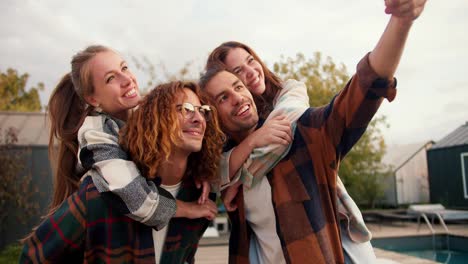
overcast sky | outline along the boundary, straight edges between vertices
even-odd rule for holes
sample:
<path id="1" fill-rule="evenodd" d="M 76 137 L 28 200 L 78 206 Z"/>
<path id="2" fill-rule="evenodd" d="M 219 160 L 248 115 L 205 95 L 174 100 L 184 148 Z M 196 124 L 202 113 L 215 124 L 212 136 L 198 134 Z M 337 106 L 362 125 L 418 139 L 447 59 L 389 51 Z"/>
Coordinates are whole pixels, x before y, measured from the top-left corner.
<path id="1" fill-rule="evenodd" d="M 210 51 L 224 41 L 235 40 L 247 43 L 270 65 L 279 60 L 280 55 L 293 56 L 300 51 L 310 58 L 316 50 L 331 58 L 337 63 L 344 63 L 350 74 L 354 72 L 356 64 L 362 56 L 373 48 L 384 29 L 389 17 L 385 14 L 383 0 L 295 0 L 243 1 L 195 0 L 191 1 L 161 0 L 144 1 L 138 0 L 80 1 L 0 0 L 0 71 L 12 66 L 21 73 L 28 72 L 31 76 L 28 86 L 44 81 L 46 89 L 41 95 L 42 104 L 46 104 L 51 91 L 62 75 L 70 69 L 70 60 L 72 55 L 90 44 L 103 44 L 119 50 L 129 61 L 132 55 L 138 58 L 145 56 L 154 64 L 164 63 L 169 72 L 177 72 L 186 62 L 193 61 L 193 69 L 201 69 Z M 403 144 L 431 140 L 439 140 L 468 120 L 468 15 L 468 0 L 429 0 L 423 14 L 414 24 L 399 68 L 396 75 L 398 79 L 398 95 L 394 102 L 384 104 L 378 113 L 387 116 L 390 127 L 383 132 L 388 144 Z M 143 73 L 138 73 L 139 78 L 144 79 Z"/>

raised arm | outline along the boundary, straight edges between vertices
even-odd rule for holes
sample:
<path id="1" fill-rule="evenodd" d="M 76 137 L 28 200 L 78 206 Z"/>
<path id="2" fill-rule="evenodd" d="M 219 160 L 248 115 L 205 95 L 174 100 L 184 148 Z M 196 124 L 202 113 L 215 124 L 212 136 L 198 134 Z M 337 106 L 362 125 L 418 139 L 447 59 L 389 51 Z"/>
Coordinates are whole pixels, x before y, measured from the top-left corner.
<path id="1" fill-rule="evenodd" d="M 369 57 L 369 63 L 378 76 L 385 78 L 392 78 L 400 61 L 409 32 L 414 21 L 423 11 L 426 0 L 385 0 L 385 12 L 388 14 L 392 14 L 390 20 L 383 34 Z"/>

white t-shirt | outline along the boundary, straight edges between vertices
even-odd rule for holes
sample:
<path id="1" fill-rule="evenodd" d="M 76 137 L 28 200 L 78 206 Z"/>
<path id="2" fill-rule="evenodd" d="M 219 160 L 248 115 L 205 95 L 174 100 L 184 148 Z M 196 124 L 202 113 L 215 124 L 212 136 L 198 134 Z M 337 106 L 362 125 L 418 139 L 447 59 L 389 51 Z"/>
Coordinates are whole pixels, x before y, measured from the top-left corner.
<path id="1" fill-rule="evenodd" d="M 271 187 L 266 177 L 263 177 L 261 181 L 251 188 L 243 187 L 246 218 L 255 234 L 255 239 L 251 239 L 251 245 L 250 250 L 255 252 L 251 252 L 249 257 L 251 263 L 258 263 L 253 258 L 257 258 L 259 264 L 265 264 L 272 263 L 277 264 L 286 263 L 279 238 L 276 231 L 276 220 L 273 207 L 271 193 Z"/>
<path id="2" fill-rule="evenodd" d="M 162 249 L 165 241 L 168 226 L 167 226 L 157 232 L 155 229 L 152 229 L 152 233 L 155 251 L 155 256 L 156 264 L 159 264 L 162 253 Z M 177 183 L 179 184 L 173 185 L 161 185 L 163 184 L 159 185 L 173 195 L 173 197 L 176 197 L 181 187 L 181 182 Z"/>

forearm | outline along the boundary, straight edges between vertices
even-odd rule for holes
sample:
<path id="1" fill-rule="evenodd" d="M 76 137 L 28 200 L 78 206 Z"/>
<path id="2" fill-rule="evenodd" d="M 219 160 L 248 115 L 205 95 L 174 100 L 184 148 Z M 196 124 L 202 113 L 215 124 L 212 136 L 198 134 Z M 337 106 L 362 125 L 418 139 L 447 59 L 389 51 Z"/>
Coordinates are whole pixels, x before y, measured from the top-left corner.
<path id="1" fill-rule="evenodd" d="M 398 18 L 394 16 L 392 16 L 385 30 L 376 46 L 371 53 L 369 58 L 370 64 L 374 71 L 382 78 L 392 78 L 394 75 L 400 61 L 409 32 L 413 22 L 412 20 Z"/>
<path id="2" fill-rule="evenodd" d="M 242 141 L 238 146 L 233 149 L 231 154 L 229 158 L 229 179 L 232 180 L 239 170 L 247 160 L 255 147 L 250 137 L 248 137 Z"/>

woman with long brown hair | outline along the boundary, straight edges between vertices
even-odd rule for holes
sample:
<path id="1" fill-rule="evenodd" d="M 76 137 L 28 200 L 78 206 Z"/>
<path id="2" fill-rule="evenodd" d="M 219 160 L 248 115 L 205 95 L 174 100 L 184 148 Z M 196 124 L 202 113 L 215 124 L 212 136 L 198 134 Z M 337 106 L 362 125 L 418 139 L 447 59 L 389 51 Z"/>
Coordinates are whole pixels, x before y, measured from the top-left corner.
<path id="1" fill-rule="evenodd" d="M 92 175 L 98 189 L 108 201 L 130 217 L 159 229 L 166 225 L 170 218 L 175 214 L 176 206 L 176 201 L 170 197 L 159 196 L 157 187 L 154 183 L 145 181 L 134 165 L 123 152 L 118 144 L 118 131 L 140 99 L 138 83 L 124 59 L 117 53 L 108 47 L 96 45 L 88 47 L 74 55 L 71 62 L 71 72 L 65 75 L 54 90 L 49 100 L 48 111 L 51 127 L 49 142 L 49 152 L 51 157 L 55 157 L 57 166 L 54 175 L 54 191 L 51 206 L 51 213 L 69 196 L 77 190 L 81 178 L 87 172 Z M 58 154 L 54 156 L 55 146 L 55 141 L 58 141 Z M 164 205 L 165 209 L 159 208 L 159 205 Z M 125 171 L 119 170 L 123 166 Z"/>

